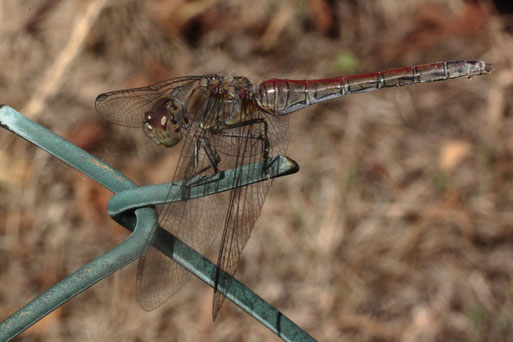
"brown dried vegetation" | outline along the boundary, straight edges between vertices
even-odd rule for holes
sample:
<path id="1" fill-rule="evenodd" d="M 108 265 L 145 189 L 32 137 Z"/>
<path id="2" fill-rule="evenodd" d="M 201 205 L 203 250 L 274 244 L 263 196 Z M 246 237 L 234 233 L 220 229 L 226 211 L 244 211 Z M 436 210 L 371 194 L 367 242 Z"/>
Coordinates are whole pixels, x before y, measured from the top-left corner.
<path id="1" fill-rule="evenodd" d="M 239 1 L 201 0 L 151 1 L 61 0 L 29 1 L 3 0 L 0 4 L 0 100 L 113 165 L 142 185 L 170 179 L 179 151 L 154 147 L 138 130 L 111 126 L 96 115 L 93 104 L 96 95 L 109 90 L 139 86 L 180 75 L 218 73 L 247 76 L 256 82 L 269 78 L 317 78 L 452 59 L 482 59 L 497 66 L 491 75 L 357 95 L 313 107 L 291 116 L 291 140 L 287 154 L 301 165 L 300 173 L 276 180 L 244 253 L 238 278 L 319 340 L 384 341 L 503 341 L 513 334 L 513 211 L 513 189 L 513 116 L 512 109 L 513 53 L 510 17 L 500 16 L 488 1 L 397 0 L 361 1 Z M 110 194 L 100 186 L 7 131 L 0 134 L 0 318 L 4 318 L 73 271 L 121 242 L 129 233 L 110 220 L 105 210 Z M 78 341 L 89 340 L 250 341 L 273 340 L 274 335 L 228 301 L 215 324 L 211 319 L 211 289 L 195 279 L 159 309 L 149 313 L 139 309 L 135 294 L 135 263 L 85 291 L 21 335 L 19 341 Z"/>

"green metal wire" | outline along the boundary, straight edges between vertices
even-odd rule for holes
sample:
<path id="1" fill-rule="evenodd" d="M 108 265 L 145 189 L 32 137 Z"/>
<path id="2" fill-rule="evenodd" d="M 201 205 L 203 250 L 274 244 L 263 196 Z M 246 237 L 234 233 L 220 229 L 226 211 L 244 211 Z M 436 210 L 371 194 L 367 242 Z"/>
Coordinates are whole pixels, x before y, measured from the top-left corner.
<path id="1" fill-rule="evenodd" d="M 192 199 L 226 191 L 238 186 L 242 186 L 266 180 L 269 175 L 274 178 L 297 172 L 298 168 L 297 164 L 289 158 L 282 156 L 276 156 L 263 161 L 241 167 L 236 172 L 241 175 L 240 180 L 233 170 L 229 170 L 221 172 L 207 178 L 200 176 L 198 179 L 202 178 L 202 182 L 196 182 L 193 178 L 189 182 L 193 184 L 200 184 L 189 187 L 188 199 Z M 125 217 L 130 217 L 129 212 L 139 208 L 160 204 L 168 203 L 170 198 L 180 199 L 181 182 L 176 183 L 169 183 L 157 185 L 143 186 L 124 191 L 113 196 L 109 202 L 107 210 L 109 215 L 117 220 L 123 219 Z M 234 184 L 234 178 L 239 180 L 239 184 Z M 264 165 L 267 167 L 263 173 Z"/>
<path id="2" fill-rule="evenodd" d="M 0 341 L 6 341 L 12 339 L 59 306 L 95 283 L 140 257 L 147 250 L 147 242 L 153 240 L 153 246 L 178 263 L 209 285 L 214 286 L 215 274 L 217 269 L 215 265 L 162 228 L 157 226 L 157 217 L 153 205 L 166 202 L 170 189 L 178 188 L 179 184 L 165 184 L 139 188 L 121 173 L 81 149 L 30 120 L 8 106 L 0 106 L 0 125 L 31 142 L 73 167 L 79 170 L 115 193 L 108 206 L 109 215 L 134 232 L 122 243 L 61 281 L 0 323 Z M 314 339 L 285 316 L 234 278 L 226 296 L 232 301 L 286 341 L 314 341 Z M 203 196 L 260 181 L 270 177 L 278 177 L 298 171 L 297 164 L 286 157 L 279 156 L 267 160 L 268 172 L 263 173 L 261 165 L 251 164 L 236 172 L 242 172 L 242 181 L 238 184 L 233 184 L 234 172 L 230 170 L 224 172 L 223 178 L 213 181 L 191 190 L 191 196 Z"/>

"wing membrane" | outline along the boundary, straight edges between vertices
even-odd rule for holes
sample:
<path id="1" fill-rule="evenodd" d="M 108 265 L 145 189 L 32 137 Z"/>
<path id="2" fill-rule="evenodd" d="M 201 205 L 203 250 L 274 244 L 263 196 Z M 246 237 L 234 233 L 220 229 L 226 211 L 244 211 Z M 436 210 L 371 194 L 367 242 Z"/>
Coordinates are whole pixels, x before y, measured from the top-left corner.
<path id="1" fill-rule="evenodd" d="M 286 117 L 279 118 L 268 114 L 260 109 L 253 100 L 246 98 L 235 104 L 214 91 L 199 108 L 204 112 L 194 114 L 194 121 L 182 129 L 184 144 L 172 181 L 182 184 L 176 196 L 181 196 L 182 201 L 158 207 L 159 225 L 203 255 L 223 227 L 221 246 L 218 257 L 218 266 L 229 275 L 234 275 L 238 268 L 241 253 L 250 235 L 271 184 L 270 180 L 199 198 L 187 199 L 188 188 L 198 185 L 198 177 L 205 179 L 219 171 L 241 167 L 284 152 L 288 141 L 288 125 Z M 171 98 L 177 103 L 185 104 L 192 91 L 206 77 L 183 77 L 169 80 L 145 87 L 111 92 L 99 95 L 96 101 L 96 109 L 102 117 L 116 124 L 141 128 L 146 114 L 160 98 Z M 144 310 L 152 310 L 159 306 L 183 286 L 190 277 L 190 273 L 153 247 L 139 261 L 137 276 L 137 297 Z M 230 278 L 220 272 L 217 278 L 214 293 L 213 313 L 215 319 L 230 285 Z"/>
<path id="2" fill-rule="evenodd" d="M 217 264 L 220 269 L 226 273 L 217 273 L 214 290 L 213 311 L 214 321 L 217 316 L 231 284 L 231 278 L 225 275 L 234 276 L 238 268 L 242 251 L 250 236 L 255 223 L 261 211 L 266 196 L 273 180 L 269 180 L 234 189 L 230 192 L 230 196 L 226 210 L 226 215 Z M 239 139 L 233 137 L 228 141 L 221 139 L 212 144 L 224 153 L 227 159 L 231 159 L 234 167 L 238 168 L 244 165 L 250 164 L 262 159 L 264 146 L 262 141 L 255 137 L 263 135 L 267 130 L 266 136 L 269 140 L 269 155 L 284 153 L 288 142 L 288 125 L 286 119 L 269 116 L 251 103 L 246 106 L 242 106 L 244 121 L 254 123 L 250 125 L 246 125 L 235 128 L 237 134 L 231 130 L 232 135 L 238 135 Z M 264 120 L 266 124 L 260 123 L 260 118 Z"/>
<path id="3" fill-rule="evenodd" d="M 203 255 L 214 241 L 220 229 L 224 227 L 218 265 L 230 275 L 234 275 L 238 267 L 241 252 L 249 237 L 255 222 L 261 210 L 266 195 L 271 184 L 270 180 L 225 192 L 172 204 L 159 210 L 160 225 Z M 208 176 L 214 173 L 211 162 L 204 149 L 197 147 L 201 139 L 207 140 L 212 148 L 220 157 L 219 171 L 235 168 L 262 160 L 264 153 L 263 140 L 258 138 L 266 133 L 269 144 L 269 156 L 285 152 L 287 141 L 288 124 L 286 119 L 269 116 L 251 103 L 244 107 L 242 122 L 252 122 L 256 118 L 266 122 L 267 131 L 262 123 L 243 124 L 212 130 L 199 131 L 191 128 L 186 135 L 186 140 L 173 181 L 185 180 L 184 187 L 192 177 L 200 175 Z M 138 274 L 138 297 L 142 307 L 148 310 L 158 307 L 183 286 L 190 277 L 190 273 L 152 247 L 139 263 Z M 226 104 L 217 97 L 213 96 L 207 99 L 208 104 L 202 118 L 207 122 L 220 116 Z M 214 315 L 216 315 L 225 297 L 215 290 Z M 229 287 L 228 278 L 222 277 L 220 284 L 225 288 Z M 196 173 L 206 168 L 204 172 Z"/>
<path id="4" fill-rule="evenodd" d="M 95 102 L 95 107 L 100 116 L 109 121 L 115 124 L 133 127 L 142 127 L 144 119 L 144 114 L 151 109 L 154 103 L 161 98 L 166 97 L 172 97 L 184 101 L 191 88 L 195 86 L 198 81 L 205 77 L 195 76 L 190 76 L 171 79 L 145 87 L 110 92 L 99 95 Z"/>
<path id="5" fill-rule="evenodd" d="M 224 192 L 209 196 L 197 198 L 158 207 L 159 217 L 159 224 L 164 228 L 203 255 L 213 242 L 223 223 L 225 213 L 223 209 L 228 201 L 228 193 Z M 137 297 L 142 307 L 146 310 L 152 310 L 159 306 L 166 301 L 187 282 L 191 274 L 186 270 L 153 247 L 141 259 L 138 266 L 137 287 Z M 183 181 L 187 183 L 193 173 L 211 165 L 209 160 L 201 148 L 195 156 L 196 137 L 192 134 L 188 134 L 172 181 Z M 193 159 L 197 159 L 197 163 L 192 169 L 190 165 Z M 198 176 L 207 175 L 209 172 L 201 172 Z"/>

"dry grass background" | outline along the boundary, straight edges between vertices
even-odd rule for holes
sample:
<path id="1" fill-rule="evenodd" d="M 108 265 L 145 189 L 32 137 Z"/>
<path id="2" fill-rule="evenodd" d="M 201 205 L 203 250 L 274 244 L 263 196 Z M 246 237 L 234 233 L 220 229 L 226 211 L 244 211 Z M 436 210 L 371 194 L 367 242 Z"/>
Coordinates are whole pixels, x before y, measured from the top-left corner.
<path id="1" fill-rule="evenodd" d="M 98 118 L 93 105 L 97 93 L 138 86 L 181 75 L 219 73 L 246 76 L 256 82 L 273 77 L 294 78 L 317 78 L 419 64 L 447 59 L 480 59 L 496 64 L 492 75 L 355 95 L 291 115 L 291 139 L 287 155 L 300 163 L 300 173 L 276 180 L 242 257 L 239 279 L 319 340 L 386 341 L 507 341 L 513 336 L 513 188 L 513 115 L 512 110 L 513 48 L 511 16 L 499 15 L 489 1 L 398 0 L 356 1 L 303 0 L 242 2 L 237 0 L 159 1 L 53 0 L 35 1 L 0 1 L 0 100 L 117 167 L 142 185 L 169 180 L 178 152 L 155 148 L 139 130 L 112 126 Z M 0 133 L 0 315 L 3 319 L 59 280 L 122 241 L 129 233 L 111 221 L 105 211 L 110 192 L 8 132 Z M 144 313 L 135 299 L 135 262 L 84 292 L 20 335 L 18 341 L 207 341 L 259 341 L 278 338 L 227 300 L 216 323 L 211 322 L 212 289 L 195 279 L 158 310 Z"/>

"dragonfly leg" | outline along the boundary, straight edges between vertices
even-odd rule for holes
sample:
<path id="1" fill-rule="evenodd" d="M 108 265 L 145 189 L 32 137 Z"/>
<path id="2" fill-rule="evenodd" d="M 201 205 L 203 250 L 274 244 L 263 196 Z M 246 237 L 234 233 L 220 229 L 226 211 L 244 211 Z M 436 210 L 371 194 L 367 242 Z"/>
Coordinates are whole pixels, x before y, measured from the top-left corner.
<path id="1" fill-rule="evenodd" d="M 190 175 L 189 180 L 185 182 L 182 191 L 182 199 L 188 198 L 191 187 L 203 185 L 213 181 L 211 177 L 219 174 L 219 166 L 221 158 L 215 149 L 211 144 L 208 139 L 200 138 L 196 141 L 193 154 L 186 169 L 192 169 L 191 172 L 185 172 Z M 257 118 L 233 124 L 225 124 L 210 133 L 220 135 L 225 137 L 234 138 L 256 139 L 262 141 L 262 158 L 264 162 L 263 170 L 267 170 L 268 166 L 266 162 L 269 157 L 270 144 L 268 136 L 268 125 L 264 118 Z M 236 132 L 228 132 L 225 130 L 244 127 L 254 125 L 263 125 L 263 134 Z M 210 164 L 198 170 L 195 170 L 200 163 L 199 157 L 201 148 L 204 152 Z M 196 179 L 196 177 L 210 169 L 214 171 L 212 175 L 205 175 Z"/>
<path id="2" fill-rule="evenodd" d="M 213 168 L 214 169 L 214 173 L 218 173 L 219 171 L 219 167 L 218 167 L 221 160 L 220 156 L 219 155 L 216 150 L 212 147 L 210 143 L 207 139 L 201 138 L 200 141 L 202 147 L 210 163 L 210 166 L 205 167 L 202 171 L 198 172 L 200 173 L 209 169 L 209 168 Z"/>
<path id="3" fill-rule="evenodd" d="M 269 157 L 270 144 L 268 136 L 268 125 L 265 119 L 261 118 L 256 118 L 254 119 L 248 120 L 233 124 L 227 124 L 216 130 L 212 133 L 227 137 L 240 138 L 246 138 L 260 140 L 262 141 L 262 158 L 265 162 Z M 256 125 L 258 124 L 263 125 L 263 134 L 259 134 L 238 132 L 227 132 L 226 130 L 230 129 Z M 267 165 L 268 164 L 264 163 L 264 170 L 267 170 Z"/>
<path id="4" fill-rule="evenodd" d="M 187 168 L 188 169 L 185 174 L 189 174 L 188 180 L 186 180 L 182 189 L 182 198 L 186 200 L 189 196 L 191 187 L 196 186 L 207 184 L 212 176 L 219 174 L 219 164 L 221 160 L 220 156 L 207 139 L 201 138 L 196 142 L 194 149 L 194 155 L 190 159 Z M 199 153 L 200 147 L 204 151 L 207 158 L 209 162 L 209 165 L 204 167 L 199 170 L 195 170 L 199 163 Z M 212 175 L 205 175 L 196 179 L 195 178 L 210 169 L 213 169 L 214 171 Z M 188 172 L 192 167 L 193 171 L 192 172 Z"/>
<path id="5" fill-rule="evenodd" d="M 186 174 L 191 175 L 187 178 L 191 179 L 212 168 L 214 169 L 214 173 L 219 173 L 219 164 L 221 160 L 220 156 L 217 152 L 211 145 L 209 141 L 201 137 L 196 143 L 194 150 L 194 154 L 191 158 L 188 164 Z M 204 151 L 209 161 L 210 165 L 203 167 L 202 169 L 189 172 L 190 169 L 196 169 L 199 163 L 199 151 L 200 147 Z"/>

